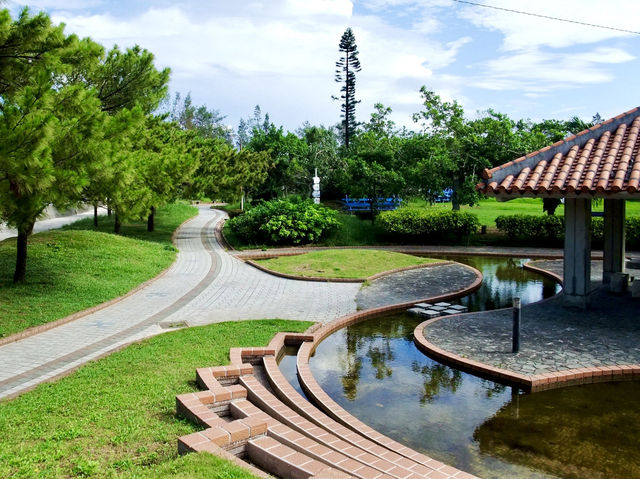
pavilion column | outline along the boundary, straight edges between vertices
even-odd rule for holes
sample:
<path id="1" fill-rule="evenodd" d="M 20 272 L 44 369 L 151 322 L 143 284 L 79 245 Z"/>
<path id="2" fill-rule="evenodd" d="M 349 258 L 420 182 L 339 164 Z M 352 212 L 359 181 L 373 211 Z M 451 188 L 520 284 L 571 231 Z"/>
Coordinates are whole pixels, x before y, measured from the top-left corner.
<path id="1" fill-rule="evenodd" d="M 603 284 L 609 284 L 612 274 L 619 272 L 624 272 L 625 260 L 625 216 L 626 204 L 625 200 L 613 199 L 604 199 L 604 249 Z"/>
<path id="2" fill-rule="evenodd" d="M 564 306 L 573 306 L 586 309 L 589 304 L 589 294 L 591 290 L 590 278 L 591 274 L 591 249 L 590 240 L 591 218 L 591 199 L 565 198 L 565 234 L 564 257 Z"/>

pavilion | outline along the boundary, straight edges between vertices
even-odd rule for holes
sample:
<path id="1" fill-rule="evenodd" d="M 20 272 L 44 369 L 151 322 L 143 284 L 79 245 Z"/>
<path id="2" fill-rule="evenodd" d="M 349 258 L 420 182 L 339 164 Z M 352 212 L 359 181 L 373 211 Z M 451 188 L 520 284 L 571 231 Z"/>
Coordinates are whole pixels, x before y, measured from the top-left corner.
<path id="1" fill-rule="evenodd" d="M 604 245 L 603 284 L 609 284 L 614 274 L 625 272 L 625 205 L 627 199 L 640 199 L 640 161 L 638 157 L 640 145 L 640 108 L 636 108 L 542 149 L 492 169 L 485 169 L 478 190 L 501 201 L 506 201 L 516 198 L 551 198 L 564 199 L 565 216 L 564 271 L 564 305 L 588 308 L 591 289 L 591 206 L 593 198 L 604 199 Z"/>

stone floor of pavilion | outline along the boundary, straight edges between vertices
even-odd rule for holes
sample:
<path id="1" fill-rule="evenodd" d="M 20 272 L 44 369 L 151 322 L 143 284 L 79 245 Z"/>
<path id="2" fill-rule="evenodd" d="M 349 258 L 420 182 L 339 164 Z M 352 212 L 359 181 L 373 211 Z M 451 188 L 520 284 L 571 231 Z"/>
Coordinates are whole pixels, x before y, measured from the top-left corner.
<path id="1" fill-rule="evenodd" d="M 522 310 L 520 350 L 517 354 L 511 353 L 513 309 L 474 313 L 444 318 L 425 326 L 424 335 L 428 341 L 451 353 L 495 367 L 526 375 L 535 375 L 579 368 L 640 364 L 640 299 L 633 299 L 630 293 L 614 294 L 599 282 L 593 282 L 594 289 L 590 297 L 590 306 L 588 310 L 563 307 L 562 293 L 546 301 L 524 306 Z M 535 266 L 562 275 L 562 260 L 534 262 Z M 592 277 L 600 275 L 602 262 L 593 262 Z M 640 277 L 639 269 L 636 276 Z"/>

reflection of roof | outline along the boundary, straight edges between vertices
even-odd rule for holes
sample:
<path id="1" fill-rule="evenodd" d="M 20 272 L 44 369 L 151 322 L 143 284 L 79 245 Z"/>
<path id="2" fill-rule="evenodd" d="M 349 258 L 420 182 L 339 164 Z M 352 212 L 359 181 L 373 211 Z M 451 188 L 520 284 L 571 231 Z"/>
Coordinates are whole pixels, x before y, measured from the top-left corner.
<path id="1" fill-rule="evenodd" d="M 509 198 L 521 196 L 564 197 L 575 197 L 582 194 L 600 197 L 627 197 L 631 195 L 640 197 L 640 161 L 637 157 L 640 146 L 640 108 L 636 108 L 557 143 L 495 168 L 483 170 L 484 181 L 477 186 L 479 190 L 489 195 Z"/>

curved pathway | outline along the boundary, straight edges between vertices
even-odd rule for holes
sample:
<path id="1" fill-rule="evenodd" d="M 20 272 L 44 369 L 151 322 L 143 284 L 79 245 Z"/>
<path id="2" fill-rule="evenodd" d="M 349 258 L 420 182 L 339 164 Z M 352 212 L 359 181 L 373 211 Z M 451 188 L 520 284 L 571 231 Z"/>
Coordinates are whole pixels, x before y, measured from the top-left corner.
<path id="1" fill-rule="evenodd" d="M 360 284 L 314 283 L 276 278 L 246 265 L 225 252 L 215 238 L 215 227 L 225 214 L 201 205 L 199 215 L 181 227 L 175 240 L 179 253 L 176 261 L 166 273 L 146 287 L 106 308 L 55 328 L 0 347 L 0 398 L 14 396 L 42 382 L 64 374 L 89 361 L 95 359 L 129 343 L 161 332 L 167 327 L 186 324 L 190 326 L 230 320 L 272 318 L 326 321 L 355 311 L 356 305 L 354 299 Z"/>

